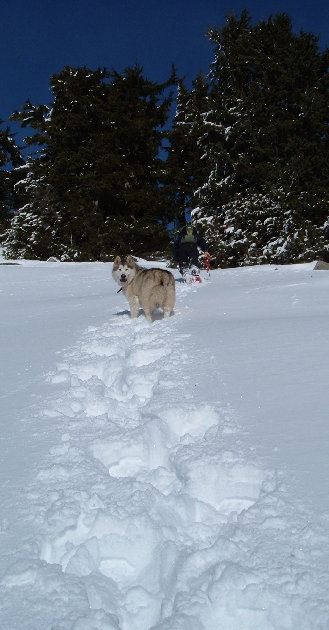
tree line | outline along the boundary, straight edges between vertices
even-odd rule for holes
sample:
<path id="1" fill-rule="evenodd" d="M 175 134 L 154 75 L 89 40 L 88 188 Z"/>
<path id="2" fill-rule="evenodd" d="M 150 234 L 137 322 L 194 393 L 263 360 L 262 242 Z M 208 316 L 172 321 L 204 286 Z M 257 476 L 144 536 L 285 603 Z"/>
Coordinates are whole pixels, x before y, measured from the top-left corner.
<path id="1" fill-rule="evenodd" d="M 28 101 L 10 117 L 27 131 L 23 147 L 17 147 L 8 127 L 0 127 L 0 239 L 6 256 L 44 259 L 54 255 L 62 260 L 109 260 L 117 253 L 132 253 L 139 256 L 170 255 L 171 227 L 178 228 L 189 214 L 208 242 L 213 264 L 217 266 L 299 262 L 329 256 L 329 163 L 328 156 L 329 90 L 329 50 L 319 50 L 318 38 L 311 33 L 294 33 L 291 18 L 283 12 L 255 24 L 245 9 L 240 15 L 228 15 L 222 28 L 210 28 L 207 34 L 214 56 L 208 73 L 196 76 L 190 87 L 173 71 L 164 83 L 153 82 L 145 77 L 142 68 L 133 65 L 122 72 L 67 67 L 50 78 L 52 102 L 46 105 L 35 105 Z"/>

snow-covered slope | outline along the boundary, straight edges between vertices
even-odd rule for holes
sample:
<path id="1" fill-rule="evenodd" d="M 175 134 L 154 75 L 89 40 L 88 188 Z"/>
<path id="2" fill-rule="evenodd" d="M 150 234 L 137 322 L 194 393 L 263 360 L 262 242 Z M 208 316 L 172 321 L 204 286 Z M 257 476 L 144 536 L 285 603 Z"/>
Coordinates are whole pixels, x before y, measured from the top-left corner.
<path id="1" fill-rule="evenodd" d="M 313 271 L 314 264 L 275 268 L 271 266 L 212 272 L 210 281 L 198 286 L 181 284 L 176 273 L 177 302 L 173 318 L 148 324 L 142 315 L 136 320 L 129 320 L 127 303 L 110 278 L 111 264 L 24 263 L 18 266 L 0 266 L 2 357 L 1 361 L 0 620 L 1 630 L 214 630 L 324 630 L 329 627 L 328 358 L 329 272 Z"/>

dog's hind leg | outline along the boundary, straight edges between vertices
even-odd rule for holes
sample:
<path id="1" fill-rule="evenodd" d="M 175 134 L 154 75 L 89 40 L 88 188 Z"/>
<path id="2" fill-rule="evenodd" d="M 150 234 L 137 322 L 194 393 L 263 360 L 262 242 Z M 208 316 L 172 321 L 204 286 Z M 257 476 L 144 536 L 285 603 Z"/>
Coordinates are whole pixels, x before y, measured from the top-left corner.
<path id="1" fill-rule="evenodd" d="M 174 286 L 169 286 L 163 305 L 163 317 L 166 318 L 170 317 L 170 316 L 173 311 L 175 303 L 175 290 Z"/>
<path id="2" fill-rule="evenodd" d="M 163 312 L 163 317 L 165 318 L 170 317 L 170 316 L 172 309 L 169 307 L 164 307 Z"/>

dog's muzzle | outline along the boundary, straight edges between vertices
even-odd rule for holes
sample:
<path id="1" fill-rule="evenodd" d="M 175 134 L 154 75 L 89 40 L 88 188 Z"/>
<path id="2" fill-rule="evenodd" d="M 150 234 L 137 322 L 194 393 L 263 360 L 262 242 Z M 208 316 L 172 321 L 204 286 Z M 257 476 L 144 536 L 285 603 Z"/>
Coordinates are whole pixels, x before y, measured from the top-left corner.
<path id="1" fill-rule="evenodd" d="M 119 281 L 122 286 L 126 284 L 127 280 L 127 276 L 125 274 L 121 274 L 120 279 Z"/>

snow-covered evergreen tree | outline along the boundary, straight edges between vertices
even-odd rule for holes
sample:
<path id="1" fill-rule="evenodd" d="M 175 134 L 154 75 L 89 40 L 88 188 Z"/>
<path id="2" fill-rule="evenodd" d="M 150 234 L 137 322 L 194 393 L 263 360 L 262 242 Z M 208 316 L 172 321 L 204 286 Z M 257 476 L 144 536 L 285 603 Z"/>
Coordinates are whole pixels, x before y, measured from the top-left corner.
<path id="1" fill-rule="evenodd" d="M 204 125 L 204 113 L 208 107 L 208 82 L 200 73 L 192 83 L 192 87 L 189 91 L 182 80 L 178 84 L 176 113 L 173 122 L 173 128 L 169 135 L 170 145 L 166 164 L 167 182 L 166 191 L 170 200 L 174 203 L 176 215 L 176 224 L 185 223 L 185 211 L 193 194 L 199 183 L 203 181 L 206 173 L 202 159 L 202 147 L 199 141 L 202 136 Z"/>
<path id="2" fill-rule="evenodd" d="M 239 265 L 260 262 L 288 262 L 311 259 L 319 255 L 327 255 L 328 246 L 327 231 L 329 203 L 328 119 L 329 113 L 328 69 L 329 65 L 328 51 L 319 53 L 317 38 L 310 34 L 294 35 L 290 18 L 284 13 L 252 26 L 249 14 L 244 10 L 240 17 L 230 16 L 222 30 L 210 29 L 208 35 L 215 48 L 215 59 L 210 69 L 208 107 L 204 114 L 205 124 L 214 131 L 209 134 L 206 125 L 197 143 L 203 147 L 203 159 L 208 168 L 207 176 L 195 191 L 192 206 L 194 219 L 205 227 L 214 259 L 221 265 Z"/>
<path id="3" fill-rule="evenodd" d="M 13 169 L 24 162 L 19 149 L 10 133 L 9 126 L 4 129 L 0 129 L 0 236 L 2 237 L 4 231 L 8 228 L 15 204 L 14 199 L 15 194 L 14 187 L 16 177 Z M 4 124 L 0 119 L 0 126 Z"/>
<path id="4" fill-rule="evenodd" d="M 29 148 L 36 147 L 36 152 L 29 160 L 25 177 L 21 179 L 18 189 L 21 195 L 21 203 L 5 242 L 6 254 L 43 258 L 54 255 L 64 259 L 84 260 L 107 259 L 122 247 L 122 251 L 143 255 L 157 248 L 161 252 L 170 242 L 165 226 L 170 217 L 170 207 L 161 183 L 164 173 L 163 163 L 159 156 L 172 99 L 167 90 L 176 83 L 174 72 L 164 84 L 153 83 L 143 76 L 141 67 L 128 68 L 122 73 L 68 67 L 51 78 L 51 89 L 54 99 L 50 106 L 34 106 L 28 101 L 22 111 L 14 113 L 13 118 L 35 131 L 25 140 Z"/>

